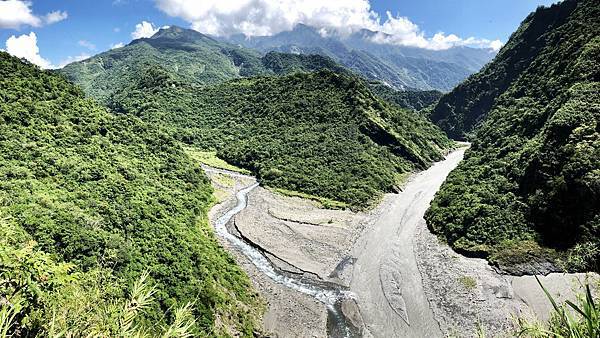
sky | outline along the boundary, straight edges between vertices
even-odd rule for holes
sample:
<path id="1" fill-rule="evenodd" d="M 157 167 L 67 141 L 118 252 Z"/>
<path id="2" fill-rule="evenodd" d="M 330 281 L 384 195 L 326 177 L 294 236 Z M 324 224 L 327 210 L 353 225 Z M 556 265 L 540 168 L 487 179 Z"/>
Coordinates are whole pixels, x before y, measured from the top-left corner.
<path id="1" fill-rule="evenodd" d="M 74 61 L 129 43 L 132 39 L 151 36 L 158 28 L 173 25 L 191 28 L 207 34 L 222 35 L 241 33 L 248 35 L 270 35 L 293 28 L 296 23 L 303 23 L 317 27 L 325 34 L 333 32 L 348 34 L 363 28 L 386 33 L 373 36 L 375 42 L 411 46 L 438 50 L 462 45 L 498 49 L 528 14 L 539 6 L 552 4 L 555 0 L 331 0 L 33 0 L 0 0 L 0 49 L 20 57 L 24 57 L 43 68 L 57 68 Z"/>

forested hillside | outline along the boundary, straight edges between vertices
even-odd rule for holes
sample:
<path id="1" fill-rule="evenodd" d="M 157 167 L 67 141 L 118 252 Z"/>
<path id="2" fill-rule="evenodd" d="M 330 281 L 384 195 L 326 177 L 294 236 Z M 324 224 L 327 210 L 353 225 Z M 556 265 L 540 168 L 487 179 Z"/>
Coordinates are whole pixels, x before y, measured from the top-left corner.
<path id="1" fill-rule="evenodd" d="M 540 8 L 529 16 L 490 65 L 440 100 L 432 116 L 451 136 L 459 137 L 481 119 L 481 125 L 475 129 L 471 138 L 472 146 L 465 159 L 449 177 L 438 194 L 426 216 L 429 226 L 455 248 L 468 253 L 487 256 L 507 270 L 517 272 L 541 272 L 564 267 L 575 270 L 598 270 L 600 258 L 600 82 L 600 2 L 592 0 L 566 0 L 548 8 Z"/>
<path id="2" fill-rule="evenodd" d="M 270 52 L 261 58 L 262 63 L 267 70 L 279 75 L 284 75 L 296 72 L 311 72 L 323 69 L 328 69 L 337 73 L 352 74 L 349 70 L 339 65 L 329 57 L 316 54 L 294 54 L 274 52 Z"/>
<path id="3" fill-rule="evenodd" d="M 138 74 L 149 64 L 159 64 L 169 71 L 171 75 L 179 80 L 201 84 L 212 84 L 239 77 L 257 75 L 265 71 L 260 60 L 260 55 L 256 52 L 220 42 L 195 31 L 172 26 L 161 30 L 151 37 L 138 39 L 123 47 L 104 52 L 85 60 L 67 65 L 60 72 L 66 75 L 68 79 L 81 86 L 88 95 L 103 100 L 111 94 L 113 89 L 121 87 L 135 80 Z"/>
<path id="4" fill-rule="evenodd" d="M 424 91 L 409 90 L 399 91 L 380 83 L 370 83 L 370 89 L 377 95 L 388 102 L 396 104 L 404 108 L 419 111 L 436 103 L 443 96 L 442 92 L 436 90 Z"/>
<path id="5" fill-rule="evenodd" d="M 529 72 L 529 68 L 535 61 L 542 62 L 546 57 L 549 50 L 553 48 L 555 43 L 559 43 L 561 39 L 557 26 L 565 30 L 569 29 L 570 15 L 576 6 L 577 1 L 566 1 L 559 10 L 540 9 L 528 16 L 491 63 L 487 65 L 479 72 L 471 76 L 442 98 L 431 112 L 431 120 L 442 128 L 452 138 L 461 139 L 486 117 L 498 98 L 512 86 L 524 73 Z M 594 36 L 593 32 L 586 32 L 586 37 Z"/>
<path id="6" fill-rule="evenodd" d="M 373 95 L 363 81 L 351 75 L 339 74 L 326 70 L 313 73 L 298 73 L 282 77 L 262 77 L 236 80 L 209 87 L 200 87 L 178 82 L 165 71 L 151 66 L 140 77 L 139 81 L 112 97 L 112 105 L 116 111 L 141 117 L 145 121 L 165 125 L 176 138 L 205 150 L 214 149 L 222 159 L 252 171 L 263 184 L 335 200 L 357 208 L 363 208 L 381 193 L 393 190 L 403 173 L 427 167 L 433 162 L 441 159 L 443 152 L 452 145 L 439 129 L 425 119 L 412 112 L 390 105 Z"/>
<path id="7" fill-rule="evenodd" d="M 182 82 L 207 85 L 217 84 L 231 79 L 264 75 L 280 75 L 298 71 L 313 71 L 326 68 L 339 72 L 349 72 L 326 56 L 316 55 L 297 55 L 274 52 L 261 56 L 258 52 L 219 41 L 193 30 L 172 26 L 159 30 L 153 37 L 134 40 L 126 46 L 101 53 L 85 60 L 70 64 L 58 71 L 72 81 L 82 87 L 86 94 L 103 102 L 117 89 L 136 81 L 140 73 L 150 66 L 157 65 L 166 70 L 172 78 Z"/>
<path id="8" fill-rule="evenodd" d="M 0 280 L 0 312 L 3 316 L 2 327 L 18 336 L 134 336 L 142 332 L 159 336 L 177 318 L 180 325 L 192 324 L 188 331 L 196 335 L 221 336 L 225 334 L 251 336 L 261 308 L 248 279 L 231 258 L 218 244 L 207 222 L 206 213 L 212 202 L 212 189 L 198 164 L 185 155 L 178 142 L 155 126 L 148 125 L 133 115 L 114 116 L 93 101 L 85 98 L 82 91 L 59 76 L 0 52 Z M 3 318 L 12 318 L 11 326 Z"/>

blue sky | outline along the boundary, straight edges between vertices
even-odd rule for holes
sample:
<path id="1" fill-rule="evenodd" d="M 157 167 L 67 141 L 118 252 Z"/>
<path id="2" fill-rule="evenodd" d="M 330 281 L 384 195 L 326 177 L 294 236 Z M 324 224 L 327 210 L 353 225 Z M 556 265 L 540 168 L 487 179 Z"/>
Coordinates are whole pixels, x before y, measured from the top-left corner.
<path id="1" fill-rule="evenodd" d="M 431 34 L 440 31 L 456 34 L 460 36 L 472 36 L 490 39 L 490 40 L 499 39 L 505 42 L 510 35 L 527 15 L 541 5 L 552 5 L 557 0 L 413 0 L 409 1 L 403 0 L 371 0 L 372 9 L 382 14 L 387 10 L 405 16 Z"/>
<path id="2" fill-rule="evenodd" d="M 0 2 L 0 48 L 18 53 L 34 62 L 54 67 L 73 60 L 101 52 L 118 43 L 129 43 L 137 25 L 144 21 L 148 23 L 139 27 L 139 36 L 148 35 L 161 26 L 174 24 L 218 35 L 242 32 L 251 35 L 270 35 L 288 29 L 298 22 L 340 30 L 351 30 L 361 28 L 380 30 L 398 37 L 385 42 L 436 49 L 441 49 L 460 44 L 479 46 L 487 46 L 497 39 L 504 43 L 524 17 L 540 5 L 548 5 L 554 2 L 550 0 L 410 0 L 328 0 L 254 0 L 250 5 L 250 0 L 73 0 L 56 1 L 52 0 L 29 1 L 10 0 Z M 5 42 L 13 36 L 17 38 L 28 35 L 18 40 L 13 38 L 10 49 Z M 32 41 L 31 32 L 35 32 L 37 52 Z M 387 10 L 392 14 L 391 19 L 386 15 Z M 373 16 L 370 11 L 376 12 L 379 17 Z"/>

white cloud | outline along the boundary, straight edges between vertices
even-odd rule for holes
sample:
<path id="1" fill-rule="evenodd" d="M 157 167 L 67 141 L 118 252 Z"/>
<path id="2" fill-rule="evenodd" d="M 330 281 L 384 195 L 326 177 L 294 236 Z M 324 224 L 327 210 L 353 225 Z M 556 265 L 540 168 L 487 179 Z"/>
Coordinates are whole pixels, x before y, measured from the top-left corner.
<path id="1" fill-rule="evenodd" d="M 50 68 L 54 68 L 50 61 L 42 57 L 39 53 L 39 49 L 37 45 L 37 38 L 36 33 L 32 32 L 28 35 L 24 34 L 18 37 L 12 35 L 6 42 L 6 51 L 11 54 L 15 56 L 20 58 L 24 58 L 33 63 L 45 69 Z"/>
<path id="2" fill-rule="evenodd" d="M 44 21 L 48 24 L 51 24 L 64 20 L 68 17 L 68 13 L 65 11 L 54 11 L 49 13 L 44 17 Z"/>
<path id="3" fill-rule="evenodd" d="M 424 32 L 421 31 L 418 26 L 405 17 L 399 17 L 401 16 L 394 17 L 389 11 L 386 12 L 387 20 L 376 30 L 380 32 L 372 37 L 372 41 L 379 43 L 386 43 L 410 46 L 425 48 L 433 44 L 433 38 L 429 40 L 426 38 Z"/>
<path id="4" fill-rule="evenodd" d="M 136 27 L 135 31 L 131 33 L 132 40 L 133 39 L 146 38 L 150 37 L 156 33 L 156 32 L 160 29 L 155 27 L 152 23 L 146 21 L 142 21 L 142 22 L 136 25 Z"/>
<path id="5" fill-rule="evenodd" d="M 304 23 L 311 26 L 333 28 L 346 31 L 366 27 L 373 27 L 377 15 L 370 10 L 370 4 L 365 0 L 218 0 L 206 0 L 202 1 L 184 0 L 155 0 L 159 9 L 171 16 L 180 17 L 191 23 L 193 28 L 202 32 L 217 35 L 226 35 L 234 33 L 243 33 L 247 35 L 271 35 L 286 30 L 290 30 L 298 23 Z"/>
<path id="6" fill-rule="evenodd" d="M 282 31 L 290 30 L 299 23 L 316 27 L 321 35 L 325 36 L 332 32 L 347 34 L 363 29 L 381 32 L 372 37 L 373 41 L 380 43 L 387 43 L 433 49 L 446 49 L 453 46 L 468 45 L 498 49 L 501 42 L 472 38 L 464 39 L 452 34 L 437 33 L 430 38 L 415 24 L 406 17 L 394 16 L 388 12 L 384 20 L 372 9 L 369 0 L 207 0 L 200 1 L 192 0 L 155 0 L 157 7 L 168 15 L 181 18 L 190 23 L 192 28 L 201 32 L 218 36 L 242 33 L 248 36 L 273 35 Z"/>
<path id="7" fill-rule="evenodd" d="M 30 7 L 31 3 L 22 1 L 12 0 L 7 1 L 0 1 L 0 28 L 13 28 L 18 29 L 21 25 L 40 26 L 42 22 L 41 19 L 33 14 Z"/>
<path id="8" fill-rule="evenodd" d="M 79 40 L 78 43 L 81 46 L 86 48 L 90 50 L 96 50 L 96 45 L 86 40 Z"/>
<path id="9" fill-rule="evenodd" d="M 70 56 L 65 59 L 62 60 L 56 68 L 62 68 L 68 64 L 75 62 L 80 61 L 87 59 L 91 57 L 90 55 L 86 53 L 82 53 L 82 54 L 75 56 Z"/>
<path id="10" fill-rule="evenodd" d="M 503 47 L 504 43 L 499 40 L 494 40 L 489 43 L 489 47 L 494 50 L 497 51 L 501 49 Z"/>
<path id="11" fill-rule="evenodd" d="M 0 1 L 0 28 L 6 28 L 19 29 L 21 26 L 26 25 L 36 27 L 42 26 L 44 24 L 51 24 L 66 19 L 68 15 L 67 12 L 55 11 L 49 13 L 41 17 L 33 13 L 31 7 L 31 2 L 19 0 L 7 0 L 5 1 Z"/>
<path id="12" fill-rule="evenodd" d="M 124 43 L 122 42 L 117 42 L 119 43 L 112 44 L 110 45 L 110 49 L 114 49 L 124 47 Z"/>

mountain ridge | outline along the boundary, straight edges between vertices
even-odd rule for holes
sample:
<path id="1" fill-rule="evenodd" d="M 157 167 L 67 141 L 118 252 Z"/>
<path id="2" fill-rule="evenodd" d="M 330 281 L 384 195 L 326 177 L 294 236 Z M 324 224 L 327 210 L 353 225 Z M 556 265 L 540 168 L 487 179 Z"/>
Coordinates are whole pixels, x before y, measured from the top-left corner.
<path id="1" fill-rule="evenodd" d="M 466 47 L 453 47 L 446 51 L 435 51 L 419 48 L 375 43 L 364 36 L 382 33 L 363 30 L 347 36 L 328 35 L 322 36 L 317 29 L 303 24 L 298 24 L 290 31 L 286 31 L 267 37 L 247 37 L 241 34 L 217 38 L 223 41 L 265 52 L 276 50 L 281 52 L 302 53 L 323 53 L 343 65 L 370 80 L 377 80 L 385 83 L 397 89 L 413 89 L 428 90 L 435 89 L 445 91 L 452 89 L 456 84 L 474 72 L 478 70 L 494 56 L 490 50 L 482 50 Z"/>

